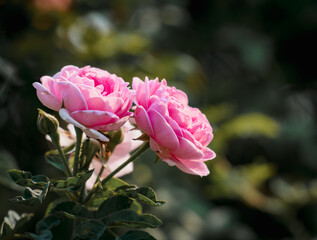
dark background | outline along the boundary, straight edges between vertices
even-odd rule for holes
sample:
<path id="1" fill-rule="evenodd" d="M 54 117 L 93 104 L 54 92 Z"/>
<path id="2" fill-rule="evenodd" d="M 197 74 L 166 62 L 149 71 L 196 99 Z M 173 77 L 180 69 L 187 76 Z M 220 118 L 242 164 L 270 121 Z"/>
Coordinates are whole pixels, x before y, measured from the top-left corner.
<path id="1" fill-rule="evenodd" d="M 317 2 L 313 0 L 290 1 L 276 0 L 209 1 L 181 0 L 152 1 L 148 0 L 44 0 L 25 1 L 17 0 L 0 0 L 0 193 L 0 218 L 4 217 L 9 209 L 16 209 L 19 213 L 37 211 L 35 220 L 44 214 L 44 206 L 22 209 L 9 203 L 8 199 L 18 194 L 19 189 L 8 180 L 6 170 L 15 167 L 37 174 L 52 176 L 60 174 L 44 161 L 44 153 L 51 147 L 36 128 L 37 107 L 52 112 L 40 104 L 32 84 L 44 75 L 53 75 L 65 65 L 72 64 L 81 67 L 89 65 L 104 69 L 131 82 L 133 76 L 167 78 L 168 84 L 178 87 L 188 94 L 191 105 L 200 108 L 207 116 L 214 129 L 214 139 L 210 146 L 217 154 L 217 158 L 207 163 L 212 173 L 206 177 L 190 176 L 161 162 L 154 164 L 155 156 L 150 152 L 135 163 L 135 172 L 124 179 L 132 183 L 153 187 L 157 192 L 159 198 L 169 202 L 161 208 L 147 209 L 160 217 L 164 223 L 159 229 L 148 230 L 159 239 L 185 240 L 208 239 L 220 240 L 287 239 L 317 239 L 317 138 L 316 123 L 317 105 L 316 84 Z M 57 229 L 56 236 L 63 233 Z"/>

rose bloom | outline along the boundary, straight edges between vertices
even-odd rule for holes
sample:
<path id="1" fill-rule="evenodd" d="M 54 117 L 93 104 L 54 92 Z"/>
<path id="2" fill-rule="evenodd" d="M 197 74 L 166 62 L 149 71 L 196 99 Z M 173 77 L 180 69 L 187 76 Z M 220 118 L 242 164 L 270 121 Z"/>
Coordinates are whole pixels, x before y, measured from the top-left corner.
<path id="1" fill-rule="evenodd" d="M 104 70 L 88 66 L 81 68 L 74 66 L 65 66 L 63 69 L 52 77 L 44 75 L 41 79 L 41 84 L 36 81 L 33 85 L 37 91 L 37 95 L 42 104 L 51 109 L 59 112 L 62 119 L 83 130 L 89 137 L 101 140 L 106 142 L 109 139 L 99 132 L 118 130 L 129 118 L 132 114 L 129 110 L 131 109 L 133 92 L 127 87 L 128 83 L 121 78 Z"/>
<path id="2" fill-rule="evenodd" d="M 135 130 L 133 125 L 129 121 L 124 124 L 122 128 L 124 136 L 123 141 L 115 147 L 109 158 L 105 164 L 105 168 L 100 178 L 102 180 L 123 163 L 131 157 L 130 153 L 140 146 L 143 142 L 139 140 L 134 140 L 142 134 L 139 130 Z M 74 128 L 69 125 L 67 125 L 68 130 L 63 129 L 59 128 L 60 139 L 60 143 L 63 148 L 72 144 L 76 141 L 76 134 Z M 86 189 L 91 190 L 102 166 L 101 162 L 96 156 L 92 161 L 90 165 L 89 169 L 94 169 L 93 173 L 86 183 Z M 120 177 L 130 173 L 133 171 L 133 163 L 129 163 L 129 164 L 116 174 L 114 177 Z M 47 134 L 46 139 L 51 140 Z M 86 137 L 84 134 L 84 140 Z"/>
<path id="3" fill-rule="evenodd" d="M 138 78 L 134 78 L 132 86 L 136 93 L 136 98 L 135 121 L 139 129 L 145 132 L 150 138 L 150 148 L 165 162 L 171 166 L 176 166 L 181 170 L 187 173 L 196 175 L 205 176 L 210 173 L 204 162 L 215 157 L 215 153 L 207 147 L 213 138 L 212 129 L 205 115 L 201 113 L 199 109 L 188 106 L 188 99 L 185 93 L 173 87 L 168 87 L 165 80 L 159 82 L 158 79 L 152 80 L 146 78 L 144 82 Z"/>

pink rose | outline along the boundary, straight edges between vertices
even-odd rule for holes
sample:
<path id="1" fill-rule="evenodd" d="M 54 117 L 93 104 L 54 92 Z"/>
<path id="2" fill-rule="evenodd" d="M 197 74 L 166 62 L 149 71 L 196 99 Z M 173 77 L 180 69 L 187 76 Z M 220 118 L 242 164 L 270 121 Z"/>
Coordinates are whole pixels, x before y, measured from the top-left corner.
<path id="1" fill-rule="evenodd" d="M 59 112 L 61 118 L 77 127 L 81 129 L 90 137 L 98 139 L 105 142 L 109 139 L 99 132 L 118 130 L 129 118 L 132 114 L 129 110 L 131 109 L 133 92 L 127 87 L 128 83 L 115 75 L 111 74 L 106 71 L 88 66 L 81 68 L 74 66 L 65 66 L 61 71 L 52 77 L 48 76 L 44 76 L 40 79 L 42 84 L 36 82 L 32 84 L 37 90 L 37 95 L 42 104 L 51 109 Z"/>
<path id="2" fill-rule="evenodd" d="M 135 130 L 133 125 L 128 121 L 122 127 L 124 137 L 122 142 L 116 146 L 105 165 L 105 168 L 101 176 L 101 180 L 108 176 L 110 173 L 123 163 L 130 158 L 130 153 L 140 146 L 142 143 L 142 141 L 136 140 L 141 134 L 140 130 Z M 66 147 L 72 144 L 76 141 L 76 134 L 74 128 L 71 127 L 71 125 L 67 125 L 68 131 L 61 128 L 58 129 L 60 136 L 60 143 L 62 147 Z M 86 183 L 86 187 L 89 191 L 93 186 L 101 168 L 102 164 L 100 160 L 95 157 L 92 161 L 89 168 L 91 169 L 95 169 L 91 177 Z M 124 168 L 115 175 L 115 177 L 120 177 L 127 174 L 131 173 L 133 170 L 133 163 L 130 163 Z M 50 137 L 47 134 L 46 138 L 51 141 Z M 84 140 L 86 137 L 84 134 Z"/>
<path id="3" fill-rule="evenodd" d="M 213 138 L 212 129 L 205 115 L 201 113 L 199 109 L 188 106 L 188 99 L 185 93 L 173 87 L 168 87 L 166 81 L 159 82 L 158 79 L 152 80 L 145 79 L 145 83 L 138 78 L 133 78 L 133 88 L 136 92 L 136 98 L 135 102 L 137 106 L 135 110 L 135 121 L 139 129 L 145 132 L 150 138 L 150 146 L 152 150 L 156 152 L 161 159 L 171 166 L 175 165 L 184 172 L 195 175 L 206 176 L 210 172 L 204 162 L 215 157 L 215 153 L 207 147 Z"/>

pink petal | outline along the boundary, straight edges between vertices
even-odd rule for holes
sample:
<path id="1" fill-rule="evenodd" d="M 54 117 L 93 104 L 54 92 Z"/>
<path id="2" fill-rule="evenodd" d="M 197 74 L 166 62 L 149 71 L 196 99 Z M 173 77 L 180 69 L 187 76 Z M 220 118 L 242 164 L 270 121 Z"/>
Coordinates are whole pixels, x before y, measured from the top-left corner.
<path id="1" fill-rule="evenodd" d="M 88 128 L 78 122 L 73 118 L 71 116 L 68 111 L 64 108 L 63 108 L 59 110 L 59 114 L 62 119 L 68 123 L 69 123 L 79 128 L 89 137 L 100 140 L 100 141 L 107 142 L 109 141 L 109 139 L 101 133 L 96 130 Z"/>
<path id="2" fill-rule="evenodd" d="M 60 81 L 62 82 L 57 82 L 61 90 L 61 95 L 65 108 L 71 112 L 79 110 L 88 110 L 88 107 L 83 95 L 79 89 L 76 85 L 70 82 Z"/>
<path id="3" fill-rule="evenodd" d="M 172 128 L 176 134 L 178 136 L 179 136 L 183 137 L 183 133 L 181 129 L 177 123 L 177 122 L 173 120 L 173 119 L 168 116 L 166 116 L 166 119 L 169 124 Z"/>
<path id="4" fill-rule="evenodd" d="M 204 155 L 202 151 L 198 148 L 191 142 L 187 139 L 182 137 L 178 137 L 180 146 L 177 152 L 173 154 L 178 157 L 177 158 L 187 159 L 191 159 L 191 160 L 195 159 L 199 159 L 203 158 Z"/>
<path id="5" fill-rule="evenodd" d="M 148 110 L 148 115 L 153 127 L 154 135 L 153 137 L 159 145 L 160 145 L 167 148 L 172 151 L 176 151 L 179 149 L 180 145 L 179 146 L 179 141 L 175 133 L 171 127 L 160 113 L 153 109 Z"/>
<path id="6" fill-rule="evenodd" d="M 205 162 L 205 160 L 210 160 L 215 158 L 216 156 L 215 152 L 210 149 L 206 147 L 202 149 L 202 151 L 204 155 L 204 157 L 202 158 Z"/>
<path id="7" fill-rule="evenodd" d="M 195 175 L 203 176 L 207 176 L 210 173 L 208 168 L 207 167 L 203 162 L 186 160 L 179 159 L 180 163 L 177 163 L 176 166 L 181 170 L 184 172 Z"/>
<path id="8" fill-rule="evenodd" d="M 106 110 L 110 112 L 114 112 L 114 113 L 124 104 L 124 100 L 123 102 L 122 98 L 118 97 L 111 97 L 105 96 L 107 97 L 104 97 L 105 104 L 106 106 Z"/>
<path id="9" fill-rule="evenodd" d="M 149 135 L 153 135 L 154 133 L 151 122 L 147 113 L 143 107 L 142 106 L 138 106 L 135 111 L 135 120 L 138 127 L 140 129 L 145 132 L 145 133 Z"/>
<path id="10" fill-rule="evenodd" d="M 113 131 L 121 129 L 119 128 L 121 127 L 127 122 L 130 116 L 125 116 L 127 117 L 124 117 L 116 121 L 116 122 L 104 125 L 97 126 L 93 127 L 97 130 L 104 131 Z"/>
<path id="11" fill-rule="evenodd" d="M 60 96 L 60 91 L 58 87 L 57 88 L 56 83 L 57 81 L 53 78 L 49 76 L 42 76 L 40 80 L 43 86 L 53 95 L 59 99 L 61 99 Z"/>
<path id="12" fill-rule="evenodd" d="M 156 141 L 151 138 L 150 139 L 150 148 L 154 151 L 158 153 L 162 153 L 162 151 Z"/>
<path id="13" fill-rule="evenodd" d="M 51 109 L 57 111 L 61 108 L 62 104 L 62 102 L 56 97 L 49 92 L 44 86 L 37 82 L 35 82 L 34 84 L 33 82 L 33 87 L 37 89 L 37 95 L 42 104 Z"/>
<path id="14" fill-rule="evenodd" d="M 71 116 L 76 120 L 87 127 L 96 127 L 94 126 L 109 124 L 115 122 L 119 120 L 118 116 L 110 112 L 105 111 L 91 110 L 81 110 L 79 111 L 75 111 L 71 113 Z"/>
<path id="15" fill-rule="evenodd" d="M 144 83 L 141 79 L 137 77 L 133 77 L 133 79 L 132 86 L 133 90 L 137 91 L 142 84 Z"/>

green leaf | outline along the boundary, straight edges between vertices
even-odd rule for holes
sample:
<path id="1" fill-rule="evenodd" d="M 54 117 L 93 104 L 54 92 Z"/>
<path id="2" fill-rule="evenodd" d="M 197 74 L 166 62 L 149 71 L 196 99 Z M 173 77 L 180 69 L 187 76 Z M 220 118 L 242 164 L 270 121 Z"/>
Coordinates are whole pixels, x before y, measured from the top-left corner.
<path id="1" fill-rule="evenodd" d="M 93 197 L 85 204 L 88 206 L 95 207 L 99 207 L 105 200 L 114 195 L 114 192 L 111 190 L 107 189 L 100 192 L 95 193 Z"/>
<path id="2" fill-rule="evenodd" d="M 71 219 L 82 218 L 90 218 L 92 217 L 92 213 L 86 208 L 78 203 L 72 202 L 64 202 L 57 204 L 50 212 L 50 214 L 56 214 L 64 216 Z"/>
<path id="3" fill-rule="evenodd" d="M 107 225 L 116 226 L 124 226 L 134 228 L 144 228 L 149 227 L 154 228 L 159 226 L 163 223 L 158 218 L 150 214 L 138 214 L 134 211 L 125 209 L 117 212 L 115 212 L 108 216 L 105 222 Z"/>
<path id="4" fill-rule="evenodd" d="M 86 172 L 81 172 L 76 174 L 76 176 L 70 177 L 65 180 L 57 180 L 53 181 L 53 184 L 54 188 L 63 189 L 80 186 L 84 184 L 91 176 L 94 170 L 90 170 Z"/>
<path id="5" fill-rule="evenodd" d="M 17 231 L 27 223 L 31 220 L 30 219 L 35 215 L 31 213 L 30 214 L 26 213 L 24 213 L 21 215 L 12 210 L 9 210 L 8 212 L 8 216 L 5 217 L 1 227 L 1 237 L 9 236 Z"/>
<path id="6" fill-rule="evenodd" d="M 122 236 L 121 240 L 156 240 L 155 238 L 148 233 L 140 230 L 132 230 L 128 231 L 124 236 Z"/>
<path id="7" fill-rule="evenodd" d="M 112 177 L 114 178 L 112 178 L 104 184 L 103 185 L 104 188 L 112 190 L 115 190 L 120 187 L 125 186 L 129 186 L 129 184 L 120 179 L 116 178 Z"/>
<path id="8" fill-rule="evenodd" d="M 36 240 L 51 240 L 53 237 L 52 232 L 49 230 L 45 230 L 43 231 L 42 231 L 39 235 L 31 233 L 27 233 L 29 236 Z"/>
<path id="9" fill-rule="evenodd" d="M 102 219 L 114 212 L 116 212 L 125 209 L 130 208 L 133 202 L 134 201 L 130 198 L 123 196 L 119 196 L 116 196 L 109 198 L 102 203 L 99 207 L 97 212 L 96 215 L 97 218 Z"/>
<path id="10" fill-rule="evenodd" d="M 137 199 L 142 201 L 153 206 L 160 206 L 164 204 L 166 202 L 164 201 L 159 201 L 158 202 L 157 197 L 153 189 L 149 187 L 142 187 L 137 189 L 136 188 L 137 195 Z"/>
<path id="11" fill-rule="evenodd" d="M 42 175 L 32 176 L 33 175 L 29 172 L 15 169 L 10 169 L 12 170 L 8 170 L 9 175 L 13 181 L 17 184 L 21 186 L 25 186 L 33 188 L 44 188 L 49 180 L 46 176 Z"/>
<path id="12" fill-rule="evenodd" d="M 36 225 L 36 233 L 38 234 L 31 233 L 27 233 L 28 235 L 29 236 L 36 240 L 51 240 L 53 237 L 53 235 L 50 229 L 60 224 L 61 220 L 60 218 L 56 216 L 50 215 L 39 221 Z"/>
<path id="13" fill-rule="evenodd" d="M 48 182 L 44 188 L 43 189 L 43 190 L 38 189 L 34 189 L 34 190 L 29 187 L 27 187 L 24 191 L 23 196 L 18 196 L 9 200 L 17 204 L 28 206 L 32 206 L 36 205 L 41 204 L 43 200 L 46 196 L 48 192 L 50 184 L 50 182 Z"/>
<path id="14" fill-rule="evenodd" d="M 49 230 L 54 227 L 60 224 L 61 220 L 59 217 L 53 215 L 49 215 L 41 220 L 36 224 L 36 232 L 39 234 L 47 230 Z"/>
<path id="15" fill-rule="evenodd" d="M 65 170 L 62 160 L 60 158 L 58 151 L 54 149 L 54 150 L 47 151 L 45 154 L 45 158 L 48 163 L 54 167 L 64 172 Z M 63 148 L 62 149 L 65 155 L 74 150 L 75 144 L 71 144 L 70 146 Z"/>
<path id="16" fill-rule="evenodd" d="M 74 239 L 81 239 L 94 240 L 98 240 L 103 234 L 106 228 L 106 227 L 102 221 L 95 219 L 92 219 L 88 220 L 79 224 L 75 230 L 76 238 Z"/>
<path id="17" fill-rule="evenodd" d="M 116 190 L 118 190 L 118 194 L 130 197 L 144 202 L 150 205 L 155 206 L 160 206 L 164 204 L 166 202 L 164 201 L 158 201 L 155 193 L 153 189 L 148 187 L 143 187 L 135 189 L 123 188 L 121 187 Z"/>

